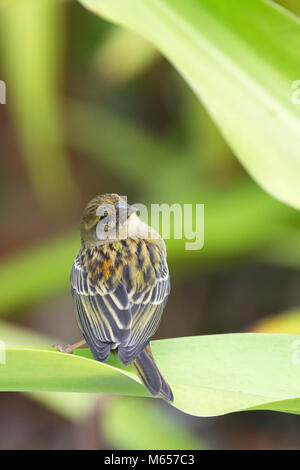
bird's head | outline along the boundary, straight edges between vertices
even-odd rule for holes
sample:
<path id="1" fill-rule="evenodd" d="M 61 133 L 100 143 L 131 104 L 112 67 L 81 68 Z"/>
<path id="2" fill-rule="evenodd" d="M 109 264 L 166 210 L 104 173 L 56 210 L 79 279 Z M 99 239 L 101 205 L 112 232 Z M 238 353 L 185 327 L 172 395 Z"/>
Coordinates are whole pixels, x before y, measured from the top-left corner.
<path id="1" fill-rule="evenodd" d="M 128 204 L 127 203 L 126 199 L 116 194 L 103 194 L 95 197 L 88 203 L 84 210 L 81 225 L 81 234 L 82 242 L 86 244 L 95 246 L 114 241 L 121 238 L 126 238 L 128 222 L 132 216 L 136 217 L 136 209 Z"/>

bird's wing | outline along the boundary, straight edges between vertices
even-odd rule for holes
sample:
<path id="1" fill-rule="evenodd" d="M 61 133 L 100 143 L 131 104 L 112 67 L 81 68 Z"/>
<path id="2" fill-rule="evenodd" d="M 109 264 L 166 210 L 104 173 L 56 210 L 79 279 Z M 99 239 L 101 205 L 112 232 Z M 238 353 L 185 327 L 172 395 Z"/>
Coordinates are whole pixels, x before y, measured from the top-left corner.
<path id="1" fill-rule="evenodd" d="M 132 322 L 132 316 L 127 291 L 122 281 L 108 289 L 103 289 L 100 282 L 91 278 L 86 268 L 80 261 L 80 257 L 78 255 L 73 265 L 70 278 L 72 289 L 72 295 L 75 302 L 79 326 L 95 358 L 102 361 L 106 360 L 109 354 L 111 347 L 115 347 L 121 343 L 125 345 L 130 333 L 130 329 Z"/>
<path id="2" fill-rule="evenodd" d="M 170 278 L 167 264 L 164 255 L 160 261 L 159 265 L 155 271 L 155 276 L 151 284 L 146 287 L 138 288 L 134 291 L 129 291 L 129 295 L 132 318 L 132 322 L 128 344 L 119 346 L 119 359 L 126 365 L 132 362 L 141 352 L 147 345 L 157 329 L 170 291 Z M 123 274 L 125 285 L 128 285 L 126 277 L 130 276 L 130 268 L 125 266 Z"/>

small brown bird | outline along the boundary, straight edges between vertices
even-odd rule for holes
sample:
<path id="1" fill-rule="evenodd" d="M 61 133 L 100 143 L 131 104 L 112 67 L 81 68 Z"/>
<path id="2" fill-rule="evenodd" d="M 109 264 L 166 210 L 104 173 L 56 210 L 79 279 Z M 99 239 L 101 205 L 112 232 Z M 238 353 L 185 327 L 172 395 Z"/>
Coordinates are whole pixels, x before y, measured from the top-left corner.
<path id="1" fill-rule="evenodd" d="M 79 327 L 95 359 L 101 362 L 107 361 L 111 350 L 116 349 L 120 360 L 125 366 L 132 364 L 149 392 L 155 397 L 160 396 L 169 401 L 173 401 L 173 394 L 170 387 L 162 376 L 154 360 L 151 350 L 150 341 L 158 326 L 170 291 L 170 280 L 166 257 L 166 250 L 164 241 L 152 228 L 142 222 L 138 216 L 135 208 L 127 204 L 125 199 L 115 194 L 104 194 L 96 197 L 89 202 L 84 211 L 81 226 L 81 235 L 82 245 L 73 265 L 70 278 L 73 298 L 75 302 Z"/>

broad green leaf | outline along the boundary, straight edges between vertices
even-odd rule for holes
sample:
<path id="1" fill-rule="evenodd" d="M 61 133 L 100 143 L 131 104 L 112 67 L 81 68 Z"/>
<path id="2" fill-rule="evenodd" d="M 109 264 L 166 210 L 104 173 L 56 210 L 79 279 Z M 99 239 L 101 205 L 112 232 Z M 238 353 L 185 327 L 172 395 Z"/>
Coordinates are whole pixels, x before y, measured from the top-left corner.
<path id="1" fill-rule="evenodd" d="M 132 30 L 151 42 L 164 54 L 179 71 L 202 100 L 237 156 L 251 174 L 270 194 L 295 207 L 300 208 L 299 176 L 300 172 L 300 104 L 292 104 L 293 83 L 300 78 L 300 21 L 288 11 L 267 0 L 245 0 L 241 3 L 234 0 L 135 0 L 79 0 L 91 11 L 107 19 Z"/>
<path id="2" fill-rule="evenodd" d="M 94 407 L 98 397 L 95 395 L 83 393 L 59 392 L 27 392 L 25 395 L 38 402 L 67 419 L 74 421 L 81 419 L 88 415 Z M 21 344 L 28 347 L 41 346 L 48 347 L 51 345 L 59 343 L 58 340 L 19 325 L 1 320 L 0 323 L 0 340 L 4 342 L 6 347 L 13 346 Z"/>
<path id="3" fill-rule="evenodd" d="M 153 346 L 154 355 L 163 374 L 172 387 L 175 398 L 174 406 L 186 413 L 198 416 L 212 416 L 251 409 L 261 409 L 283 411 L 294 413 L 300 412 L 300 336 L 289 335 L 256 334 L 232 334 L 182 338 L 154 341 Z M 6 363 L 0 366 L 0 391 L 62 391 L 104 393 L 137 396 L 149 396 L 131 367 L 124 367 L 119 361 L 116 355 L 112 354 L 106 365 L 93 360 L 89 350 L 79 350 L 73 355 L 63 354 L 54 350 L 22 347 L 7 347 L 6 352 Z M 2 363 L 4 358 L 2 350 Z"/>
<path id="4" fill-rule="evenodd" d="M 114 397 L 100 396 L 96 394 L 86 393 L 58 392 L 27 392 L 23 394 L 38 402 L 67 419 L 77 421 L 89 415 L 96 406 L 101 406 L 101 410 L 99 426 L 101 434 L 114 448 L 138 449 L 163 449 L 198 449 L 208 446 L 204 443 L 199 441 L 184 425 L 181 420 L 177 420 L 160 405 L 149 400 L 124 397 Z M 31 345 L 48 346 L 58 341 L 37 332 L 5 321 L 0 321 L 0 338 L 8 346 L 22 344 L 27 346 Z"/>

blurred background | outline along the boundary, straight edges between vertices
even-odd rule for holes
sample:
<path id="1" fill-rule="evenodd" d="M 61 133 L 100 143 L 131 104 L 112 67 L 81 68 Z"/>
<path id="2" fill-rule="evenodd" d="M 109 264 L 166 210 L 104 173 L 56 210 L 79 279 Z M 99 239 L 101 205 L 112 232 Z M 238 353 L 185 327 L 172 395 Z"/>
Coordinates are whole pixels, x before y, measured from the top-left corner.
<path id="1" fill-rule="evenodd" d="M 73 260 L 80 246 L 79 223 L 84 204 L 96 194 L 111 192 L 127 195 L 130 202 L 159 203 L 205 203 L 205 245 L 201 251 L 186 251 L 182 240 L 168 240 L 167 245 L 172 284 L 172 291 L 156 338 L 252 331 L 300 333 L 300 214 L 270 197 L 249 177 L 224 141 L 205 110 L 183 80 L 166 60 L 145 41 L 94 16 L 75 1 L 45 0 L 1 1 L 0 6 L 0 79 L 6 83 L 6 105 L 0 105 L 0 214 L 0 338 L 21 344 L 46 344 L 75 342 L 80 337 L 74 314 L 69 285 L 69 274 Z M 159 400 L 58 393 L 17 394 L 0 393 L 0 449 L 300 449 L 300 422 L 298 416 L 268 412 L 247 412 L 212 418 L 198 418 L 186 415 Z M 283 0 L 277 2 L 300 16 L 300 3 L 296 0 Z"/>

